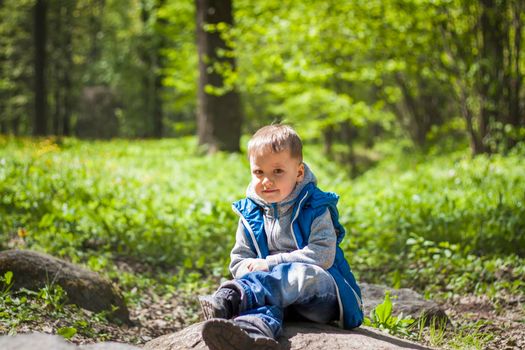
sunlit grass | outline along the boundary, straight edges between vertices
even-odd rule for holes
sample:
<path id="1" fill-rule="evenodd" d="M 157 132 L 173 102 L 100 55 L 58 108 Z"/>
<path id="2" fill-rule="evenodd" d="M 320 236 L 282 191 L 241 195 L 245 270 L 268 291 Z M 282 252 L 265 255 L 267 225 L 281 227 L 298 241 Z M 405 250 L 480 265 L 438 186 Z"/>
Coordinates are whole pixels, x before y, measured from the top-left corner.
<path id="1" fill-rule="evenodd" d="M 238 219 L 231 209 L 231 202 L 243 197 L 250 177 L 246 155 L 221 153 L 205 157 L 198 149 L 195 138 L 152 140 L 83 141 L 72 139 L 0 137 L 0 248 L 32 248 L 85 264 L 93 270 L 107 273 L 118 279 L 128 300 L 136 303 L 140 302 L 140 291 L 154 286 L 170 293 L 173 289 L 191 291 L 208 286 L 228 276 L 227 266 Z M 350 178 L 346 167 L 326 158 L 318 145 L 308 145 L 305 150 L 305 160 L 313 170 L 322 189 L 340 194 L 339 210 L 348 233 L 342 245 L 354 271 L 361 280 L 399 287 L 413 287 L 429 296 L 448 297 L 460 293 L 486 294 L 498 304 L 501 295 L 523 295 L 525 275 L 523 254 L 525 250 L 525 164 L 520 155 L 471 158 L 467 150 L 439 156 L 428 157 L 415 151 L 411 154 L 397 151 L 383 152 L 375 166 L 354 180 Z M 153 276 L 118 272 L 114 262 L 120 259 L 130 259 L 149 266 L 157 272 Z M 488 341 L 473 330 L 457 336 L 474 349 Z M 431 337 L 436 344 L 444 340 L 436 328 Z M 455 338 L 451 337 L 448 346 L 454 347 Z"/>

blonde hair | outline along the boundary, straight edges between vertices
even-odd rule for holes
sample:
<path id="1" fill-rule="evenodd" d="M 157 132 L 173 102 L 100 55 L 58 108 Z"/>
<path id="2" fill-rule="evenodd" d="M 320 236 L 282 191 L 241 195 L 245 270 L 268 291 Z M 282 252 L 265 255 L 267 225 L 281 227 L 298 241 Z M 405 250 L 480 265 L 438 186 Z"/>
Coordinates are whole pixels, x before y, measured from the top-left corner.
<path id="1" fill-rule="evenodd" d="M 302 162 L 302 142 L 300 138 L 293 128 L 284 124 L 277 124 L 273 125 L 268 125 L 261 128 L 254 134 L 248 143 L 248 157 L 258 154 L 259 155 L 266 152 L 278 153 L 287 150 L 289 150 L 292 157 Z"/>

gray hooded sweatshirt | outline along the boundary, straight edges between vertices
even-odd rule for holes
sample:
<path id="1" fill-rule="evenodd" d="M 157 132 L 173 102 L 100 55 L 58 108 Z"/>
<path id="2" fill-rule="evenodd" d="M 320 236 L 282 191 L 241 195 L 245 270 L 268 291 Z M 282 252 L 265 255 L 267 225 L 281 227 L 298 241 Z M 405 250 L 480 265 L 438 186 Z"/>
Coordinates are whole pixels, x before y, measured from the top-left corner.
<path id="1" fill-rule="evenodd" d="M 275 266 L 282 263 L 298 262 L 317 265 L 326 270 L 331 267 L 335 259 L 336 243 L 336 233 L 328 209 L 313 221 L 308 244 L 302 249 L 297 249 L 291 228 L 292 212 L 298 196 L 306 184 L 312 182 L 317 185 L 316 177 L 305 163 L 305 175 L 303 181 L 297 184 L 292 192 L 282 201 L 278 203 L 267 203 L 255 193 L 254 187 L 251 182 L 246 191 L 246 196 L 254 201 L 264 209 L 264 228 L 267 238 L 270 255 L 266 257 L 270 270 Z M 251 259 L 257 259 L 256 253 L 252 251 L 248 238 L 245 233 L 244 226 L 240 219 L 236 234 L 236 242 L 230 254 L 231 259 L 230 270 L 234 278 L 239 278 L 249 272 L 247 266 Z"/>

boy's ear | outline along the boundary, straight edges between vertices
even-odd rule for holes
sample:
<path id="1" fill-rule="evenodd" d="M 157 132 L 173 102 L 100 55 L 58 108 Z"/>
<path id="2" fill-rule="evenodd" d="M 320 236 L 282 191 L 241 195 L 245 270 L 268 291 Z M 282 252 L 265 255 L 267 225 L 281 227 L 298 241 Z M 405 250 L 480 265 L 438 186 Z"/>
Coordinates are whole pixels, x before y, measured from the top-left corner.
<path id="1" fill-rule="evenodd" d="M 301 162 L 301 163 L 298 168 L 297 182 L 302 182 L 304 179 L 305 168 L 304 167 L 304 163 Z"/>

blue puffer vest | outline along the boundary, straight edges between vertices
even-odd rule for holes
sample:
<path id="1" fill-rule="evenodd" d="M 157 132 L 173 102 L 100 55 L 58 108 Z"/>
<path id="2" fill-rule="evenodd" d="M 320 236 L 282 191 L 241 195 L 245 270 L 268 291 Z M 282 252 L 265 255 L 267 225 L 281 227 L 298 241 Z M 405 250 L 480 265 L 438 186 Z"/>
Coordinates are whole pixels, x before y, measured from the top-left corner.
<path id="1" fill-rule="evenodd" d="M 337 287 L 339 303 L 341 312 L 339 321 L 340 327 L 347 329 L 358 327 L 363 322 L 363 314 L 361 292 L 339 245 L 345 234 L 343 226 L 339 223 L 337 206 L 338 196 L 334 193 L 322 191 L 316 187 L 314 183 L 308 183 L 299 195 L 293 209 L 292 218 L 292 226 L 294 238 L 298 249 L 302 249 L 308 244 L 311 227 L 314 220 L 325 212 L 328 207 L 337 235 L 336 255 L 333 265 L 327 270 L 334 279 Z M 233 203 L 233 209 L 239 214 L 244 225 L 244 230 L 252 249 L 259 258 L 266 258 L 269 254 L 266 234 L 264 228 L 263 209 L 251 199 L 247 198 Z"/>

